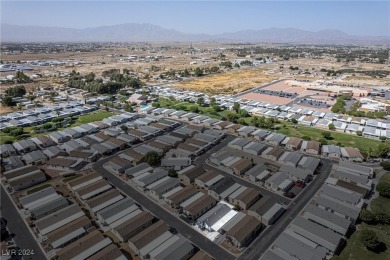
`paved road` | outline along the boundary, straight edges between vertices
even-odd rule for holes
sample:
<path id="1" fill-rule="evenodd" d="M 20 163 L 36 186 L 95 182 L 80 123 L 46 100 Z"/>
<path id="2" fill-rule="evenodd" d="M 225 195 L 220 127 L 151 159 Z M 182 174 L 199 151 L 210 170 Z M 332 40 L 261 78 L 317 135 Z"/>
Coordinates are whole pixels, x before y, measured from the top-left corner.
<path id="1" fill-rule="evenodd" d="M 268 249 L 275 240 L 286 228 L 291 222 L 310 200 L 323 184 L 327 177 L 328 177 L 334 162 L 325 159 L 321 159 L 323 165 L 321 169 L 321 173 L 314 179 L 310 185 L 306 187 L 304 191 L 300 193 L 298 197 L 295 200 L 293 205 L 293 203 L 288 207 L 286 212 L 277 221 L 275 225 L 270 227 L 265 230 L 258 236 L 256 240 L 252 242 L 245 252 L 241 255 L 240 259 L 259 259 L 264 252 Z"/>
<path id="2" fill-rule="evenodd" d="M 124 192 L 147 210 L 157 217 L 176 229 L 178 232 L 189 240 L 204 251 L 216 259 L 222 259 L 226 260 L 235 259 L 235 257 L 211 241 L 188 225 L 181 221 L 176 217 L 171 214 L 163 209 L 153 201 L 136 190 L 123 181 L 119 179 L 103 167 L 103 164 L 107 162 L 110 158 L 110 157 L 97 162 L 94 164 L 93 169 L 98 172 L 104 177 L 108 179 L 113 185 Z"/>
<path id="3" fill-rule="evenodd" d="M 16 244 L 20 249 L 33 250 L 34 255 L 28 256 L 24 256 L 23 259 L 28 259 L 39 260 L 46 259 L 46 257 L 37 243 L 35 239 L 12 202 L 2 185 L 1 185 L 1 215 L 8 221 L 7 226 L 10 232 L 15 235 L 14 239 Z"/>
<path id="4" fill-rule="evenodd" d="M 244 186 L 250 187 L 259 190 L 263 195 L 267 195 L 271 196 L 281 203 L 285 204 L 289 204 L 291 200 L 285 197 L 279 195 L 261 187 L 234 175 L 228 173 L 224 171 L 206 164 L 206 160 L 210 157 L 210 155 L 223 149 L 230 141 L 234 140 L 238 136 L 228 135 L 227 136 L 222 142 L 215 146 L 204 154 L 199 157 L 195 160 L 195 164 L 203 167 L 208 170 L 212 170 L 226 177 L 230 177 L 234 179 L 236 182 Z"/>
<path id="5" fill-rule="evenodd" d="M 232 96 L 233 97 L 238 97 L 248 93 L 253 92 L 258 89 L 264 88 L 272 85 L 279 82 L 286 80 L 287 79 L 278 79 L 280 80 L 276 80 L 261 86 L 254 88 L 244 91 Z"/>

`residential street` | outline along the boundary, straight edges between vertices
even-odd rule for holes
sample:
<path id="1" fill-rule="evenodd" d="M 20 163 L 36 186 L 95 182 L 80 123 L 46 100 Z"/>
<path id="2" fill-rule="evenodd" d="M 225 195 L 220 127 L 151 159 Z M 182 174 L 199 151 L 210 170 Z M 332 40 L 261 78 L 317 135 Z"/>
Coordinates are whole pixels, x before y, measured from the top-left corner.
<path id="1" fill-rule="evenodd" d="M 93 165 L 93 169 L 98 172 L 116 187 L 126 193 L 126 195 L 133 199 L 147 210 L 157 217 L 176 229 L 180 234 L 190 240 L 194 244 L 207 253 L 216 259 L 226 260 L 235 259 L 235 257 L 196 231 L 191 227 L 180 220 L 162 208 L 153 201 L 115 176 L 104 168 L 103 165 L 104 164 L 111 159 L 109 157 L 99 161 Z"/>
<path id="2" fill-rule="evenodd" d="M 46 258 L 29 229 L 26 225 L 22 218 L 9 197 L 6 193 L 5 188 L 1 185 L 1 214 L 8 222 L 7 226 L 9 230 L 12 234 L 15 234 L 14 238 L 16 245 L 22 250 L 26 250 L 34 253 L 28 256 L 29 255 L 23 256 L 23 259 L 41 260 Z M 5 254 L 5 249 L 1 252 Z"/>
<path id="3" fill-rule="evenodd" d="M 305 188 L 305 189 L 294 201 L 287 209 L 287 210 L 277 221 L 275 225 L 267 229 L 260 234 L 255 241 L 252 242 L 245 252 L 241 255 L 240 259 L 259 259 L 264 252 L 268 249 L 275 240 L 285 229 L 297 215 L 311 199 L 314 195 L 321 187 L 328 176 L 332 167 L 332 161 L 324 159 L 321 159 L 323 165 L 321 169 L 321 173 L 314 179 L 310 185 Z"/>

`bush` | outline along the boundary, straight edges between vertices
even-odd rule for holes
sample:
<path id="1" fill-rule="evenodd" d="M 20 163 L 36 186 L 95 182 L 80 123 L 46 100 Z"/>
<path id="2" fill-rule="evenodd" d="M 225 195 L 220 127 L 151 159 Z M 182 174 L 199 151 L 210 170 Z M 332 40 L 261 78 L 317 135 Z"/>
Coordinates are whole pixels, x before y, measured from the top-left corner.
<path id="1" fill-rule="evenodd" d="M 332 139 L 331 133 L 326 131 L 324 131 L 321 133 L 324 138 L 328 140 Z"/>
<path id="2" fill-rule="evenodd" d="M 160 163 L 160 156 L 157 152 L 153 151 L 150 151 L 145 154 L 145 163 L 146 161 L 149 165 L 154 166 L 158 166 Z"/>
<path id="3" fill-rule="evenodd" d="M 9 136 L 14 136 L 14 137 L 22 135 L 24 133 L 23 128 L 16 128 L 18 129 L 11 130 L 9 134 L 11 135 Z"/>
<path id="4" fill-rule="evenodd" d="M 177 178 L 178 176 L 178 175 L 175 169 L 172 168 L 168 170 L 168 176 L 173 178 Z"/>
<path id="5" fill-rule="evenodd" d="M 297 119 L 293 118 L 292 117 L 291 121 L 293 124 L 297 124 L 298 123 Z"/>
<path id="6" fill-rule="evenodd" d="M 379 182 L 377 186 L 376 185 L 376 190 L 378 191 L 381 196 L 385 197 L 390 198 L 390 183 L 388 182 Z"/>
<path id="7" fill-rule="evenodd" d="M 191 106 L 190 109 L 190 111 L 194 113 L 198 113 L 199 111 L 199 110 L 198 106 Z"/>
<path id="8" fill-rule="evenodd" d="M 360 241 L 367 249 L 371 251 L 375 251 L 381 243 L 378 241 L 378 237 L 376 233 L 374 231 L 370 230 L 362 230 L 360 233 L 359 239 Z"/>
<path id="9" fill-rule="evenodd" d="M 380 163 L 381 164 L 379 165 L 383 167 L 383 169 L 388 170 L 390 170 L 390 161 L 383 161 Z"/>
<path id="10" fill-rule="evenodd" d="M 328 141 L 326 139 L 322 138 L 320 140 L 319 138 L 319 142 L 322 144 L 320 145 L 327 145 L 328 143 Z"/>

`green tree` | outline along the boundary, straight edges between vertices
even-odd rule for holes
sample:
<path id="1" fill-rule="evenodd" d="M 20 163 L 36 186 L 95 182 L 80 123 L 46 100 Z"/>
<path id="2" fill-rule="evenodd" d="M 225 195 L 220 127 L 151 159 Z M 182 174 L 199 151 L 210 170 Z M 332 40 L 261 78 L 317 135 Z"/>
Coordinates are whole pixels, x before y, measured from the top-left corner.
<path id="1" fill-rule="evenodd" d="M 298 123 L 297 119 L 293 118 L 292 117 L 291 121 L 293 124 L 297 124 Z"/>
<path id="2" fill-rule="evenodd" d="M 321 134 L 324 138 L 329 140 L 332 139 L 331 133 L 326 131 L 323 131 Z"/>
<path id="3" fill-rule="evenodd" d="M 212 108 L 212 106 L 216 105 L 216 100 L 213 96 L 211 99 L 210 97 L 210 105 Z"/>
<path id="4" fill-rule="evenodd" d="M 244 125 L 248 125 L 246 121 L 244 120 L 246 119 L 240 118 L 239 118 L 237 122 L 239 124 Z"/>
<path id="5" fill-rule="evenodd" d="M 199 110 L 198 106 L 191 106 L 190 109 L 190 111 L 194 113 L 198 113 L 199 111 Z"/>
<path id="6" fill-rule="evenodd" d="M 12 87 L 5 90 L 5 94 L 6 96 L 15 97 L 21 97 L 25 95 L 26 94 L 26 90 L 24 86 L 23 85 L 19 85 L 19 86 Z"/>
<path id="7" fill-rule="evenodd" d="M 335 130 L 336 128 L 334 124 L 332 123 L 328 125 L 329 130 Z"/>
<path id="8" fill-rule="evenodd" d="M 380 136 L 379 138 L 382 142 L 387 140 L 386 136 Z"/>
<path id="9" fill-rule="evenodd" d="M 231 122 L 236 123 L 238 119 L 238 115 L 236 113 L 229 111 L 226 113 L 226 116 L 227 120 Z"/>
<path id="10" fill-rule="evenodd" d="M 373 251 L 379 246 L 380 242 L 378 241 L 378 237 L 376 233 L 372 230 L 363 230 L 360 232 L 359 239 L 359 240 L 368 250 Z"/>
<path id="11" fill-rule="evenodd" d="M 7 107 L 11 107 L 16 105 L 16 101 L 15 103 L 12 99 L 13 98 L 9 96 L 5 96 L 2 100 L 2 104 Z"/>
<path id="12" fill-rule="evenodd" d="M 203 106 L 204 104 L 204 98 L 202 97 L 200 97 L 198 98 L 196 103 L 200 106 Z"/>
<path id="13" fill-rule="evenodd" d="M 328 141 L 326 139 L 322 138 L 320 138 L 319 141 L 321 144 L 322 145 L 327 145 L 328 143 Z"/>
<path id="14" fill-rule="evenodd" d="M 368 224 L 372 224 L 375 223 L 376 219 L 374 213 L 371 211 L 367 209 L 362 209 L 362 211 L 361 211 L 359 216 L 362 221 Z"/>
<path id="15" fill-rule="evenodd" d="M 358 136 L 362 136 L 362 131 L 356 131 L 356 135 Z"/>
<path id="16" fill-rule="evenodd" d="M 168 176 L 173 178 L 177 178 L 178 176 L 177 171 L 174 169 L 172 168 L 168 170 Z"/>
<path id="17" fill-rule="evenodd" d="M 215 112 L 220 112 L 222 110 L 220 106 L 216 105 L 213 105 L 212 107 Z"/>
<path id="18" fill-rule="evenodd" d="M 380 181 L 376 187 L 377 192 L 378 191 L 381 196 L 385 197 L 390 198 L 390 183 L 388 182 L 381 181 L 381 183 Z"/>
<path id="19" fill-rule="evenodd" d="M 158 102 L 155 102 L 151 105 L 156 108 L 160 108 L 161 106 L 162 105 Z"/>
<path id="20" fill-rule="evenodd" d="M 160 155 L 155 151 L 150 151 L 145 154 L 145 162 L 152 166 L 158 166 L 160 163 Z"/>
<path id="21" fill-rule="evenodd" d="M 240 104 L 238 102 L 234 102 L 233 107 L 233 109 L 237 114 L 240 108 Z"/>
<path id="22" fill-rule="evenodd" d="M 385 143 L 380 143 L 377 147 L 376 151 L 374 152 L 377 157 L 381 157 L 384 158 L 388 156 L 386 155 L 388 155 L 390 151 L 390 147 L 389 144 Z"/>
<path id="23" fill-rule="evenodd" d="M 125 125 L 121 125 L 120 129 L 121 127 L 121 131 L 122 129 L 126 134 L 128 130 L 128 127 Z"/>
<path id="24" fill-rule="evenodd" d="M 379 164 L 383 167 L 384 170 L 388 170 L 389 172 L 390 168 L 390 161 L 383 161 Z"/>
<path id="25" fill-rule="evenodd" d="M 246 110 L 242 109 L 239 109 L 238 113 L 240 117 L 248 117 L 249 115 L 249 114 Z"/>
<path id="26" fill-rule="evenodd" d="M 202 76 L 204 72 L 203 69 L 202 69 L 198 67 L 197 67 L 194 72 L 195 76 L 199 77 Z"/>

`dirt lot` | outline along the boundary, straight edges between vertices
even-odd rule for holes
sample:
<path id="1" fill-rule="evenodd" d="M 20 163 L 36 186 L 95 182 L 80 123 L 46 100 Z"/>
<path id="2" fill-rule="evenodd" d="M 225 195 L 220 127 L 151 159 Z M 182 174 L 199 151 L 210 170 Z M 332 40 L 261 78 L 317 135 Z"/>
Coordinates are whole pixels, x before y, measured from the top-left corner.
<path id="1" fill-rule="evenodd" d="M 200 91 L 212 94 L 236 94 L 245 90 L 260 86 L 278 78 L 278 76 L 274 74 L 269 74 L 268 71 L 270 66 L 266 65 L 269 68 L 259 68 L 249 69 L 235 70 L 214 75 L 203 77 L 197 78 L 193 80 L 184 81 L 173 85 L 174 87 L 182 89 L 186 89 Z"/>

